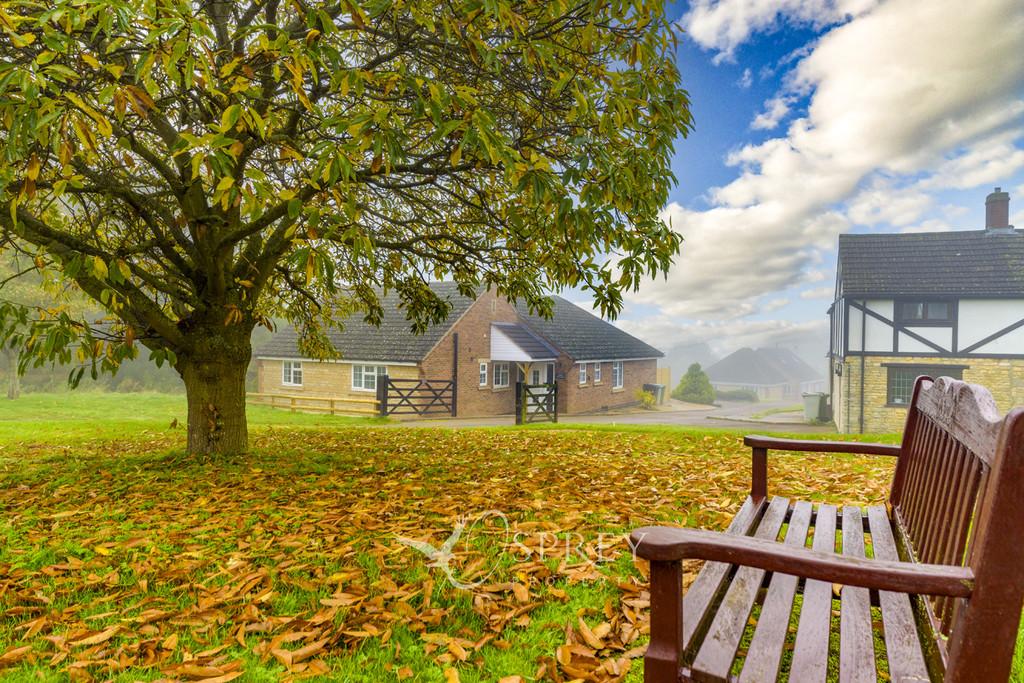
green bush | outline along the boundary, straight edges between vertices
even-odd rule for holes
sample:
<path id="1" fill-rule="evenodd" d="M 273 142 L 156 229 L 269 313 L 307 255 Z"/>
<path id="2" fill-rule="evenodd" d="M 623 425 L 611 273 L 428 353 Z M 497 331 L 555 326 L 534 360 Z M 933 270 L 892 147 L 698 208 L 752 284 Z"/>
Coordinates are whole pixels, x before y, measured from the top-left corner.
<path id="1" fill-rule="evenodd" d="M 715 399 L 715 392 L 708 377 L 703 371 L 699 363 L 693 363 L 682 378 L 677 386 L 672 392 L 672 397 L 678 400 L 701 404 L 713 404 Z"/>
<path id="2" fill-rule="evenodd" d="M 716 399 L 721 400 L 758 402 L 758 397 L 755 391 L 747 389 L 736 389 L 734 390 L 716 390 Z"/>
<path id="3" fill-rule="evenodd" d="M 636 389 L 635 396 L 641 408 L 650 410 L 655 408 L 656 396 L 651 392 L 640 389 Z"/>

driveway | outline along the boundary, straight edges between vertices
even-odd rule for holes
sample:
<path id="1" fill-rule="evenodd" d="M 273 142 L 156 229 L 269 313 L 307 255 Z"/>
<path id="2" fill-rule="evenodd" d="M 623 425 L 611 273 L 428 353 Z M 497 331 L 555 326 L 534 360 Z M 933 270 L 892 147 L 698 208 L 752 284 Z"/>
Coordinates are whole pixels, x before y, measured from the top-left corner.
<path id="1" fill-rule="evenodd" d="M 748 402 L 723 402 L 717 407 L 710 407 L 670 400 L 668 404 L 656 410 L 645 410 L 635 409 L 588 414 L 560 415 L 560 423 L 567 424 L 677 425 L 696 426 L 711 429 L 734 429 L 750 433 L 765 432 L 827 433 L 834 432 L 834 428 L 827 425 L 810 425 L 794 420 L 795 414 L 782 414 L 770 415 L 761 420 L 751 419 L 751 415 L 794 405 L 794 401 L 752 403 Z M 514 424 L 512 415 L 494 417 L 433 420 L 415 420 L 393 423 L 400 426 L 457 428 L 507 426 Z"/>

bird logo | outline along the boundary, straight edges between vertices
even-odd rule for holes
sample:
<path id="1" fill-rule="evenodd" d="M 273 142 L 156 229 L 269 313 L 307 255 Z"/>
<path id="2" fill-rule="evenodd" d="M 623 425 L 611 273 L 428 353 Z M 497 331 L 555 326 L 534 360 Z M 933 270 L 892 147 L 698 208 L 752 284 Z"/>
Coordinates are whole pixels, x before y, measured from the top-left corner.
<path id="1" fill-rule="evenodd" d="M 426 557 L 428 567 L 440 569 L 454 587 L 466 590 L 482 584 L 493 571 L 493 567 L 488 571 L 478 575 L 474 581 L 468 582 L 460 580 L 451 564 L 455 557 L 454 549 L 465 534 L 467 541 L 478 528 L 483 526 L 487 520 L 493 518 L 499 520 L 504 529 L 506 537 L 506 546 L 510 529 L 508 521 L 504 514 L 499 511 L 490 510 L 481 514 L 471 523 L 468 517 L 461 517 L 457 520 L 453 531 L 438 549 L 426 541 L 400 536 L 395 537 L 400 543 L 417 551 Z"/>

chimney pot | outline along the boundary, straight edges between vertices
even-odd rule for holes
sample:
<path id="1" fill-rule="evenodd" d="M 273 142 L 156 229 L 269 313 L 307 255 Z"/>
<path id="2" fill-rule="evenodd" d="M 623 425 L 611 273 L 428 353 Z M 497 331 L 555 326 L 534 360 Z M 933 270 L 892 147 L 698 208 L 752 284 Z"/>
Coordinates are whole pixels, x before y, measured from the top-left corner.
<path id="1" fill-rule="evenodd" d="M 996 187 L 995 190 L 986 197 L 986 230 L 1002 230 L 1009 229 L 1009 194 L 1002 191 L 1000 187 Z"/>

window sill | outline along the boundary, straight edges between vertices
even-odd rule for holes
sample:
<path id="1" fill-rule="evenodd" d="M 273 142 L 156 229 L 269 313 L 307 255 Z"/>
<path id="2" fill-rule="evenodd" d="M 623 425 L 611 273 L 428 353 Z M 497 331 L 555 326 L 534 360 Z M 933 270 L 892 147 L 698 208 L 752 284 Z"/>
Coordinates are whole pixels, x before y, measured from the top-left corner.
<path id="1" fill-rule="evenodd" d="M 612 393 L 619 393 L 624 391 L 626 389 L 623 387 L 614 387 L 611 389 Z"/>
<path id="2" fill-rule="evenodd" d="M 885 406 L 887 408 L 900 408 L 905 409 L 909 408 L 909 403 L 886 403 Z"/>
<path id="3" fill-rule="evenodd" d="M 510 389 L 510 385 L 506 385 L 502 386 L 494 386 L 492 389 L 493 392 L 499 392 L 506 391 Z"/>
<path id="4" fill-rule="evenodd" d="M 284 387 L 291 389 L 302 389 L 304 385 L 300 384 L 296 384 L 282 383 L 281 386 Z"/>
<path id="5" fill-rule="evenodd" d="M 376 393 L 376 389 L 369 389 L 358 387 L 352 387 L 352 391 L 364 393 Z"/>

